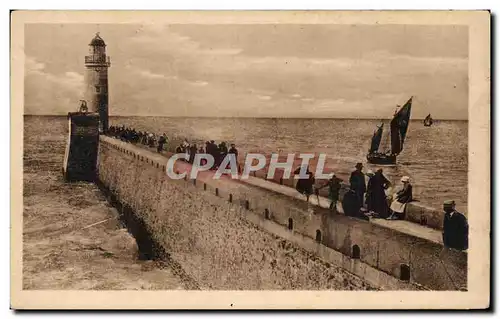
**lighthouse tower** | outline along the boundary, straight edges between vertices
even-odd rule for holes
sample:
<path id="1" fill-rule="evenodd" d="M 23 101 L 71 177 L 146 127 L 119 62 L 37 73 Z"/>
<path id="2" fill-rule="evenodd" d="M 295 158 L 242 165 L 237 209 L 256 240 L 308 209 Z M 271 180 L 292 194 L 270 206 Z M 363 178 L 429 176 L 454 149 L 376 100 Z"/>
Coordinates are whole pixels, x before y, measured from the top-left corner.
<path id="1" fill-rule="evenodd" d="M 87 102 L 89 112 L 95 112 L 99 114 L 99 131 L 105 133 L 108 128 L 108 69 L 110 66 L 110 58 L 106 54 L 106 45 L 98 32 L 89 45 L 89 55 L 85 56 L 85 99 Z"/>

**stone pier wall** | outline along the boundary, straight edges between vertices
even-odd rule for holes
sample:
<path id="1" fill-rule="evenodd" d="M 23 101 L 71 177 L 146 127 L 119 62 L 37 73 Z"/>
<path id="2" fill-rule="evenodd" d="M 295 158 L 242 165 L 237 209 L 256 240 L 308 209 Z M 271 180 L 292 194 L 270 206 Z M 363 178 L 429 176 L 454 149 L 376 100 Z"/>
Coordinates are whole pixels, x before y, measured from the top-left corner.
<path id="1" fill-rule="evenodd" d="M 456 290 L 467 286 L 467 253 L 445 250 L 441 245 L 369 223 L 340 215 L 330 215 L 327 210 L 317 209 L 311 214 L 307 203 L 255 188 L 235 187 L 234 182 L 224 182 L 212 180 L 170 180 L 165 172 L 166 158 L 108 137 L 101 137 L 99 155 L 99 180 L 116 195 L 122 205 L 132 210 L 143 220 L 155 239 L 201 288 L 212 289 L 419 289 Z"/>

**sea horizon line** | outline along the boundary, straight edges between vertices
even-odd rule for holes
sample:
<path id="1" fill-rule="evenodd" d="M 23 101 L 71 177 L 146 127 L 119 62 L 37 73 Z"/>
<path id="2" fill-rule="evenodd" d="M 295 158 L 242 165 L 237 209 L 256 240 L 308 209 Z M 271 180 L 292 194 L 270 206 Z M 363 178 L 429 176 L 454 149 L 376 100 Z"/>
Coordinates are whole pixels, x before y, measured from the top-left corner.
<path id="1" fill-rule="evenodd" d="M 260 117 L 252 116 L 184 116 L 158 115 L 109 115 L 110 118 L 144 117 L 147 118 L 177 118 L 220 119 L 272 119 L 299 120 L 297 119 L 306 120 L 378 120 L 382 121 L 391 119 L 390 117 L 384 118 L 366 117 L 362 118 L 358 117 L 297 117 L 265 116 Z M 67 114 L 23 114 L 23 116 L 55 117 L 67 117 Z M 468 121 L 468 119 L 452 118 L 434 118 L 433 116 L 433 120 L 438 121 Z M 412 121 L 423 121 L 426 117 L 421 117 L 409 119 Z"/>

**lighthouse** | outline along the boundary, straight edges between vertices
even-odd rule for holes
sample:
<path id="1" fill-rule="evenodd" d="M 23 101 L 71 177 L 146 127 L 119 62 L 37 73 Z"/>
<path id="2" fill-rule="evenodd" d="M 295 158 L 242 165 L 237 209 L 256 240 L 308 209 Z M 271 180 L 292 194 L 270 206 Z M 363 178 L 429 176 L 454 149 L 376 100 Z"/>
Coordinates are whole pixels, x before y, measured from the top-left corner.
<path id="1" fill-rule="evenodd" d="M 110 60 L 109 56 L 106 56 L 106 44 L 99 34 L 98 32 L 89 44 L 89 55 L 85 56 L 85 99 L 87 102 L 89 112 L 94 112 L 99 114 L 99 131 L 105 133 L 108 128 L 108 69 L 110 66 Z"/>

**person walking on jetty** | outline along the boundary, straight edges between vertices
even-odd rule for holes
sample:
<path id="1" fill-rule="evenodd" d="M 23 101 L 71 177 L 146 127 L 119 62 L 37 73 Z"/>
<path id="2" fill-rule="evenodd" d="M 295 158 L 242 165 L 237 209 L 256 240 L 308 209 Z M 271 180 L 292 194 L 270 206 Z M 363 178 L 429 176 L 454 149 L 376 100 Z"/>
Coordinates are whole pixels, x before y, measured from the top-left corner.
<path id="1" fill-rule="evenodd" d="M 183 149 L 188 149 L 190 146 L 190 144 L 187 139 L 184 139 L 183 144 L 182 142 Z"/>
<path id="2" fill-rule="evenodd" d="M 197 154 L 197 146 L 196 144 L 192 144 L 189 149 L 189 163 L 193 164 L 194 162 L 195 155 Z"/>
<path id="3" fill-rule="evenodd" d="M 157 152 L 160 153 L 163 151 L 164 147 L 164 145 L 167 141 L 166 135 L 164 134 L 160 136 L 158 140 Z"/>
<path id="4" fill-rule="evenodd" d="M 412 186 L 410 183 L 410 179 L 408 176 L 404 176 L 400 179 L 403 184 L 403 188 L 396 193 L 396 197 L 393 201 L 390 207 L 392 214 L 386 219 L 392 220 L 403 219 L 406 205 L 408 202 L 412 201 Z"/>
<path id="5" fill-rule="evenodd" d="M 443 243 L 445 247 L 449 248 L 453 248 L 459 250 L 468 250 L 468 223 L 467 219 L 464 215 L 459 212 L 455 210 L 455 201 L 451 200 L 448 200 L 443 203 L 443 209 L 445 213 L 443 223 Z"/>
<path id="6" fill-rule="evenodd" d="M 204 146 L 200 146 L 198 150 L 199 155 L 200 154 L 202 154 L 206 153 L 206 150 L 202 147 Z M 202 158 L 200 161 L 200 165 L 204 166 L 205 164 L 206 166 L 207 160 L 204 158 Z"/>
<path id="7" fill-rule="evenodd" d="M 179 154 L 184 153 L 183 147 L 182 144 L 179 144 L 176 149 L 175 152 L 175 153 Z"/>
<path id="8" fill-rule="evenodd" d="M 349 181 L 351 190 L 353 190 L 359 203 L 359 207 L 363 207 L 364 203 L 364 195 L 366 191 L 366 187 L 365 176 L 362 171 L 363 167 L 363 163 L 357 163 L 355 167 L 357 169 L 351 173 Z"/>
<path id="9" fill-rule="evenodd" d="M 240 166 L 238 160 L 238 149 L 237 151 L 236 147 L 234 143 L 229 146 L 231 146 L 228 152 L 228 154 L 234 154 L 237 166 L 238 173 L 240 173 Z"/>
<path id="10" fill-rule="evenodd" d="M 150 133 L 148 143 L 149 147 L 151 147 L 151 148 L 155 146 L 155 144 L 156 140 L 155 135 L 154 133 Z"/>
<path id="11" fill-rule="evenodd" d="M 163 133 L 164 141 L 164 145 L 163 149 L 164 149 L 168 151 L 169 138 L 168 137 L 166 133 Z"/>
<path id="12" fill-rule="evenodd" d="M 387 201 L 387 197 L 385 191 L 389 188 L 391 184 L 389 180 L 383 175 L 383 171 L 384 170 L 380 169 L 376 171 L 370 179 L 367 186 L 367 208 L 369 212 L 373 212 L 378 217 L 382 218 L 386 218 L 390 215 L 389 212 L 389 207 Z"/>
<path id="13" fill-rule="evenodd" d="M 228 152 L 228 149 L 225 142 L 221 142 L 218 146 L 218 148 L 219 158 L 218 156 L 219 161 L 217 162 L 217 166 L 220 166 Z"/>
<path id="14" fill-rule="evenodd" d="M 216 145 L 214 140 L 211 140 L 207 146 L 206 149 L 207 154 L 210 154 L 214 159 L 214 163 L 211 169 L 215 169 L 218 167 L 219 159 L 219 151 L 217 145 Z"/>
<path id="15" fill-rule="evenodd" d="M 296 190 L 301 194 L 306 196 L 306 201 L 309 202 L 309 198 L 313 193 L 313 186 L 315 181 L 314 174 L 310 171 L 308 166 L 304 167 L 306 177 L 302 178 L 299 178 L 296 184 Z M 298 167 L 294 172 L 295 174 L 299 174 L 302 167 Z"/>
<path id="16" fill-rule="evenodd" d="M 310 196 L 314 193 L 314 189 L 315 179 L 314 175 L 310 170 L 308 173 L 308 178 L 304 180 L 305 182 L 305 189 L 304 189 L 306 197 L 306 201 L 309 202 L 309 200 Z M 319 200 L 318 203 L 319 205 Z"/>
<path id="17" fill-rule="evenodd" d="M 341 188 L 341 184 L 342 180 L 340 178 L 336 177 L 335 173 L 332 173 L 330 178 L 326 184 L 318 188 L 318 191 L 324 187 L 328 187 L 328 195 L 330 202 L 330 204 L 329 209 L 335 212 L 337 212 L 336 205 L 339 199 L 339 193 Z"/>

